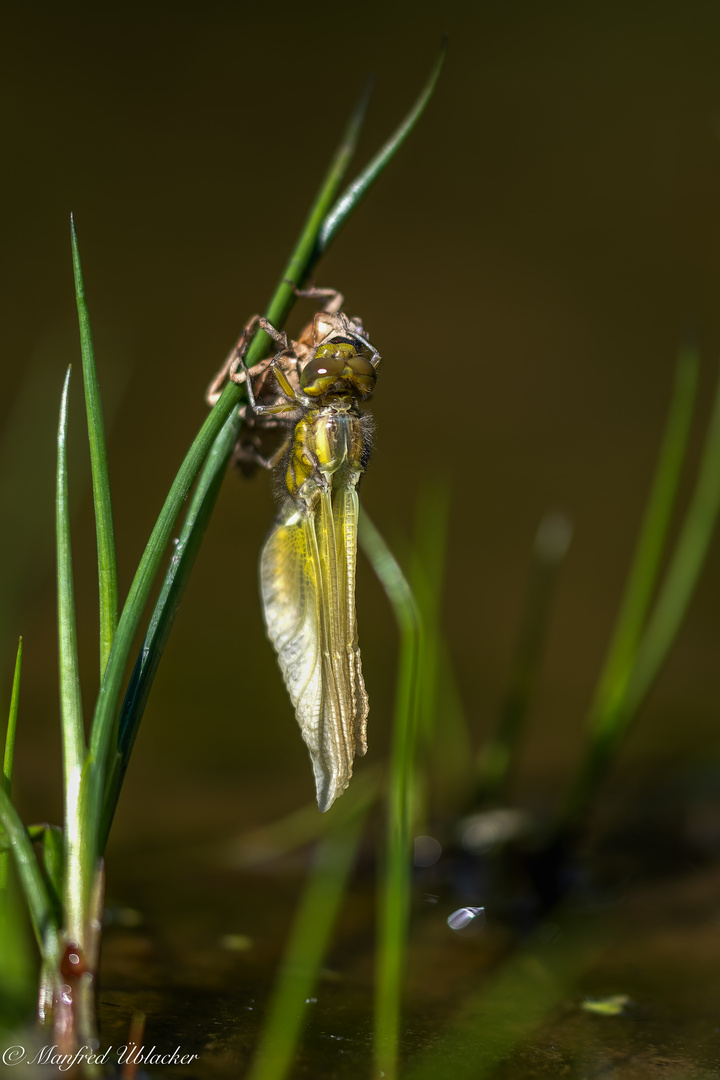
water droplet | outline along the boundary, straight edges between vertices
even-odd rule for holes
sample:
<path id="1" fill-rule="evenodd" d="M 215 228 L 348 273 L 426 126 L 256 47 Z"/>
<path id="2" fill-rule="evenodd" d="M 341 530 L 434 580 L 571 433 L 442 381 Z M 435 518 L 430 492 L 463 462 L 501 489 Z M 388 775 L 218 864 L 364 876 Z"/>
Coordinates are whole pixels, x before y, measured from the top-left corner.
<path id="1" fill-rule="evenodd" d="M 484 920 L 484 907 L 472 907 L 468 906 L 455 910 L 447 919 L 447 925 L 452 929 L 456 931 L 462 930 L 479 919 Z"/>

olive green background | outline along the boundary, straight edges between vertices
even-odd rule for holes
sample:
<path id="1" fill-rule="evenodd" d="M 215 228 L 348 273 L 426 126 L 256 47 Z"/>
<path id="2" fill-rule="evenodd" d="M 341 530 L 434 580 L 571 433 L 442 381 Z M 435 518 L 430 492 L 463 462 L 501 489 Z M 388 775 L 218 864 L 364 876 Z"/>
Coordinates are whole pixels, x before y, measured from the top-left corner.
<path id="1" fill-rule="evenodd" d="M 3 125 L 1 495 L 2 683 L 6 701 L 17 633 L 26 641 L 15 791 L 27 819 L 60 818 L 52 518 L 55 425 L 64 367 L 73 361 L 72 476 L 77 587 L 86 708 L 95 697 L 97 660 L 93 530 L 83 429 L 68 220 L 75 213 L 108 422 L 122 596 L 185 450 L 205 416 L 204 389 L 249 316 L 264 308 L 364 78 L 375 70 L 379 79 L 356 165 L 363 165 L 409 107 L 425 79 L 445 30 L 452 38 L 445 72 L 424 120 L 317 271 L 317 282 L 344 291 L 349 315 L 361 315 L 383 359 L 375 402 L 376 450 L 361 491 L 364 503 L 390 542 L 402 553 L 421 486 L 437 479 L 453 491 L 444 622 L 477 746 L 492 726 L 506 676 L 534 531 L 545 510 L 561 508 L 575 521 L 575 539 L 559 585 L 541 687 L 515 783 L 521 797 L 548 798 L 579 757 L 583 720 L 628 566 L 668 405 L 678 344 L 689 332 L 701 341 L 703 360 L 698 414 L 684 494 L 687 498 L 717 375 L 720 334 L 720 12 L 713 4 L 449 4 L 261 5 L 211 3 L 109 7 L 4 4 L 2 20 Z M 226 482 L 149 704 L 118 815 L 115 843 L 137 828 L 200 838 L 258 822 L 303 804 L 312 796 L 312 774 L 262 625 L 256 582 L 257 555 L 274 513 L 269 476 L 245 482 L 231 475 Z M 628 745 L 621 764 L 714 758 L 717 751 L 720 570 L 716 543 L 678 646 Z M 387 745 L 397 645 L 391 614 L 365 562 L 357 571 L 360 637 L 371 704 L 368 762 L 380 760 Z"/>

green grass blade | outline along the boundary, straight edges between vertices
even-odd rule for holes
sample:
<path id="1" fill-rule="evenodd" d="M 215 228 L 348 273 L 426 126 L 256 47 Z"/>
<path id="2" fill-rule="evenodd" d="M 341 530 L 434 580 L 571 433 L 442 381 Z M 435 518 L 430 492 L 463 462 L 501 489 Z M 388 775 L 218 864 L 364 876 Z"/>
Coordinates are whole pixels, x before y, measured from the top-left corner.
<path id="1" fill-rule="evenodd" d="M 678 359 L 673 396 L 655 475 L 631 569 L 608 653 L 599 682 L 592 712 L 594 722 L 603 727 L 602 714 L 607 703 L 622 696 L 656 584 L 678 486 L 689 434 L 698 379 L 699 357 L 693 349 L 682 349 Z"/>
<path id="2" fill-rule="evenodd" d="M 70 529 L 67 468 L 67 409 L 71 369 L 68 368 L 62 395 L 58 435 L 56 514 L 58 613 L 61 725 L 63 748 L 64 788 L 66 846 L 65 901 L 68 930 L 72 939 L 81 942 L 83 938 L 85 887 L 83 828 L 81 818 L 82 780 L 85 757 L 85 745 L 79 672 Z"/>
<path id="3" fill-rule="evenodd" d="M 383 587 L 393 610 L 400 631 L 400 652 L 389 779 L 386 846 L 380 891 L 375 1008 L 375 1036 L 374 1055 L 376 1071 L 391 1080 L 397 1076 L 397 1064 L 401 1003 L 407 947 L 412 856 L 411 816 L 414 793 L 414 765 L 418 720 L 418 662 L 421 644 L 420 618 L 414 597 L 398 564 L 366 513 L 362 511 L 359 524 L 360 543 Z"/>
<path id="4" fill-rule="evenodd" d="M 71 238 L 77 309 L 80 333 L 82 362 L 96 528 L 99 594 L 100 652 L 100 677 L 104 672 L 117 625 L 118 609 L 118 590 L 115 542 L 103 412 L 94 354 L 94 349 L 74 220 L 71 214 Z"/>
<path id="5" fill-rule="evenodd" d="M 424 487 L 419 496 L 414 533 L 414 540 L 410 556 L 410 584 L 420 612 L 424 631 L 420 672 L 421 686 L 419 698 L 419 734 L 425 744 L 423 749 L 434 751 L 434 730 L 437 716 L 438 672 L 441 650 L 440 617 L 447 546 L 450 504 L 450 491 L 445 481 Z"/>
<path id="6" fill-rule="evenodd" d="M 312 994 L 340 906 L 359 843 L 366 814 L 376 794 L 377 784 L 374 776 L 370 782 L 363 776 L 334 810 L 326 834 L 318 844 L 313 866 L 296 914 L 277 984 L 271 1000 L 255 1060 L 249 1072 L 249 1080 L 282 1080 L 291 1068 L 303 1024 L 303 1014 L 307 1012 L 307 1000 Z"/>
<path id="7" fill-rule="evenodd" d="M 143 610 L 177 518 L 205 459 L 231 413 L 238 407 L 244 391 L 238 384 L 229 383 L 200 430 L 178 472 L 148 542 L 123 609 L 98 700 L 91 735 L 91 751 L 93 762 L 93 790 L 89 795 L 88 812 L 98 821 L 100 814 L 100 803 L 104 796 L 105 771 L 124 670 Z M 367 90 L 362 96 L 331 164 L 279 284 L 267 310 L 267 315 L 272 323 L 281 327 L 295 298 L 293 284 L 300 284 L 310 268 L 316 246 L 318 232 L 339 187 L 355 146 L 368 98 Z M 261 359 L 267 347 L 268 336 L 260 331 L 250 344 L 246 359 L 249 366 Z"/>
<path id="8" fill-rule="evenodd" d="M 3 770 L 1 787 L 10 799 L 11 793 L 15 740 L 19 707 L 19 698 L 22 658 L 22 638 L 20 638 L 17 650 L 8 719 L 4 741 Z M 7 851 L 0 851 L 0 903 L 8 885 L 9 857 Z"/>
<path id="9" fill-rule="evenodd" d="M 319 840 L 327 834 L 329 825 L 334 819 L 333 814 L 329 817 L 318 813 L 317 801 L 309 802 L 273 821 L 241 833 L 232 839 L 223 838 L 215 846 L 204 843 L 204 849 L 211 861 L 229 868 L 249 868 L 284 857 Z M 364 767 L 362 777 L 372 776 L 374 782 L 375 774 L 379 771 L 377 766 Z M 353 780 L 353 787 L 357 786 Z"/>
<path id="10" fill-rule="evenodd" d="M 0 787 L 0 823 L 9 842 L 28 907 L 34 932 L 42 955 L 48 964 L 57 964 L 59 960 L 59 927 L 54 914 L 53 907 L 27 832 L 4 787 Z"/>
<path id="11" fill-rule="evenodd" d="M 481 753 L 476 801 L 485 802 L 499 799 L 507 781 L 519 735 L 535 694 L 558 572 L 567 553 L 572 537 L 572 525 L 563 514 L 548 514 L 541 522 L 534 540 L 529 579 L 519 632 L 497 729 Z"/>
<path id="12" fill-rule="evenodd" d="M 76 789 L 85 754 L 85 749 L 78 658 L 76 620 L 70 530 L 67 466 L 67 408 L 71 369 L 68 367 L 62 395 L 58 435 L 56 502 L 56 523 L 60 694 L 66 791 L 69 786 Z"/>
<path id="13" fill-rule="evenodd" d="M 105 845 L 134 743 L 156 673 L 221 486 L 225 469 L 236 442 L 240 423 L 239 416 L 235 412 L 229 418 L 209 454 L 195 490 L 180 534 L 176 544 L 168 571 L 125 695 L 120 715 L 118 750 L 108 782 L 103 813 L 103 835 L 101 839 L 101 851 Z"/>
<path id="14" fill-rule="evenodd" d="M 64 837 L 63 830 L 57 826 L 47 825 L 43 831 L 42 840 L 42 863 L 45 875 L 45 881 L 48 894 L 58 924 L 62 923 L 62 903 L 64 875 Z"/>
<path id="15" fill-rule="evenodd" d="M 0 893 L 0 1040 L 7 1048 L 11 1041 L 3 1037 L 20 1030 L 32 1014 L 37 997 L 37 953 L 32 932 L 26 913 L 27 907 L 17 874 L 13 873 L 9 877 L 7 886 Z"/>
<path id="16" fill-rule="evenodd" d="M 367 79 L 309 213 L 291 256 L 267 309 L 267 317 L 274 326 L 282 327 L 295 299 L 294 287 L 302 284 L 327 245 L 320 250 L 318 239 L 356 148 L 375 80 Z M 252 342 L 247 358 L 248 366 L 262 358 L 267 342 L 267 335 L 259 332 Z"/>
<path id="17" fill-rule="evenodd" d="M 579 919 L 555 910 L 552 921 L 558 924 L 558 932 L 551 942 L 543 939 L 544 926 L 493 975 L 482 989 L 468 995 L 455 1021 L 446 1033 L 437 1038 L 431 1048 L 411 1062 L 403 1074 L 404 1080 L 475 1080 L 497 1076 L 499 1067 L 576 989 L 579 981 L 608 946 L 609 928 L 600 920 L 589 921 L 586 912 Z M 503 1071 L 503 1076 L 526 1075 L 520 1063 L 515 1070 Z"/>
<path id="18" fill-rule="evenodd" d="M 354 210 L 380 174 L 395 155 L 422 115 L 433 93 L 441 72 L 447 50 L 448 39 L 444 38 L 437 58 L 427 83 L 410 111 L 399 126 L 362 173 L 347 188 L 332 208 L 323 225 L 319 240 L 319 253 L 324 252 L 349 216 Z"/>
<path id="19" fill-rule="evenodd" d="M 628 685 L 626 709 L 631 717 L 640 706 L 656 677 L 675 639 L 700 575 L 715 528 L 720 507 L 720 383 L 719 379 L 709 428 L 696 485 L 660 594 L 640 644 L 634 669 Z"/>
<path id="20" fill-rule="evenodd" d="M 646 513 L 618 621 L 590 713 L 590 738 L 584 761 L 561 813 L 562 822 L 570 825 L 586 806 L 610 765 L 620 743 L 672 644 L 696 581 L 714 525 L 720 489 L 716 491 L 720 440 L 720 385 L 696 489 L 652 618 L 647 622 L 647 612 L 657 579 L 689 433 L 697 380 L 698 358 L 692 350 L 684 350 L 679 357 L 672 403 Z"/>
<path id="21" fill-rule="evenodd" d="M 105 791 L 107 758 L 111 742 L 113 722 L 118 705 L 122 677 L 132 639 L 135 633 L 154 578 L 177 516 L 206 457 L 228 418 L 237 408 L 245 392 L 239 385 L 229 383 L 190 449 L 171 489 L 146 548 L 121 617 L 114 646 L 99 697 L 91 737 L 91 751 L 94 764 L 92 786 L 88 799 L 88 813 L 94 821 L 100 814 L 100 802 L 107 798 L 103 830 L 108 827 L 107 809 L 117 801 L 117 792 Z M 355 148 L 369 99 L 371 87 L 368 83 L 360 97 L 276 290 L 267 308 L 267 317 L 275 326 L 282 326 L 295 298 L 293 285 L 301 285 L 318 256 L 317 238 L 322 224 L 335 197 Z M 267 348 L 267 334 L 259 332 L 250 344 L 246 359 L 249 366 L 261 359 Z M 217 455 L 214 467 L 219 472 L 225 471 L 221 455 Z M 208 473 L 208 485 L 214 477 Z M 115 762 L 111 774 L 116 775 Z"/>
<path id="22" fill-rule="evenodd" d="M 422 780 L 422 797 L 418 801 L 416 825 L 422 830 L 421 815 L 426 818 L 429 800 L 436 798 L 445 813 L 463 804 L 474 784 L 473 753 L 467 722 L 456 680 L 449 648 L 441 625 L 443 586 L 446 565 L 451 493 L 446 480 L 439 477 L 422 488 L 419 498 L 410 557 L 409 582 L 418 606 L 422 628 L 418 697 L 419 703 L 418 732 L 420 741 L 418 778 Z"/>
<path id="23" fill-rule="evenodd" d="M 19 697 L 22 662 L 22 652 L 23 646 L 22 637 L 20 637 L 17 650 L 9 712 L 4 745 L 2 786 L 8 796 L 10 797 L 12 778 L 15 740 L 19 707 Z"/>

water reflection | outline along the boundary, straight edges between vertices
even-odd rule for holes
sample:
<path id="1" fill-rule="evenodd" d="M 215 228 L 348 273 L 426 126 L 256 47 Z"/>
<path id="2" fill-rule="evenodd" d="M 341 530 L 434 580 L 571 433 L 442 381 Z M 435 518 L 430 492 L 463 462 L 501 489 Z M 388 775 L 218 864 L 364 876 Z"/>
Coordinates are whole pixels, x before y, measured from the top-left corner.
<path id="1" fill-rule="evenodd" d="M 447 919 L 447 925 L 453 930 L 458 931 L 463 930 L 471 925 L 475 928 L 485 923 L 485 910 L 483 906 L 477 907 L 466 906 L 456 910 Z"/>
<path id="2" fill-rule="evenodd" d="M 521 836 L 531 828 L 532 822 L 530 815 L 519 809 L 500 808 L 470 816 L 462 821 L 459 828 L 463 849 L 474 854 L 485 854 L 498 844 L 506 843 Z"/>
<path id="3" fill-rule="evenodd" d="M 414 854 L 413 859 L 415 867 L 425 868 L 434 865 L 439 859 L 442 853 L 442 846 L 434 837 L 422 835 L 416 837 L 414 841 Z"/>

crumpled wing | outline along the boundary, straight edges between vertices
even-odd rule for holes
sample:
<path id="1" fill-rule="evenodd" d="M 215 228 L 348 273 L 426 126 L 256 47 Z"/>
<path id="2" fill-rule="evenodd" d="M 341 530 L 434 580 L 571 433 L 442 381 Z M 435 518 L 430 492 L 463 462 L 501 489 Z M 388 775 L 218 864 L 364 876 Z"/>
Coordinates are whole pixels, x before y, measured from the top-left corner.
<path id="1" fill-rule="evenodd" d="M 326 811 L 349 784 L 354 756 L 365 754 L 368 700 L 362 675 L 355 609 L 355 573 L 357 542 L 358 499 L 354 487 L 347 485 L 334 493 L 322 492 L 314 509 L 303 513 L 290 503 L 274 526 L 262 552 L 260 568 L 261 588 L 268 634 L 278 654 L 279 663 L 314 770 L 319 810 Z"/>

